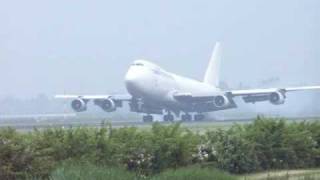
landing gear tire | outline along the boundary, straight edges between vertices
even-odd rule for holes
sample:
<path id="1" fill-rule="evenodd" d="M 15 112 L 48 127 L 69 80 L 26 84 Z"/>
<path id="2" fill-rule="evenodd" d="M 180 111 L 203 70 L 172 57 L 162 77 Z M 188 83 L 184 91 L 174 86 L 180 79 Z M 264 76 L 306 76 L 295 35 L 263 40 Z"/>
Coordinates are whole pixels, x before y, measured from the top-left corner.
<path id="1" fill-rule="evenodd" d="M 203 114 L 197 114 L 194 116 L 194 120 L 197 121 L 203 121 L 205 117 Z"/>
<path id="2" fill-rule="evenodd" d="M 167 114 L 169 115 L 164 115 L 163 118 L 164 121 L 167 122 L 173 122 L 174 120 L 174 116 L 171 114 Z"/>
<path id="3" fill-rule="evenodd" d="M 143 116 L 143 122 L 148 123 L 153 122 L 153 116 L 151 115 L 145 115 L 147 116 Z"/>
<path id="4" fill-rule="evenodd" d="M 181 120 L 184 122 L 187 122 L 192 120 L 192 116 L 189 114 L 185 114 L 181 116 Z"/>

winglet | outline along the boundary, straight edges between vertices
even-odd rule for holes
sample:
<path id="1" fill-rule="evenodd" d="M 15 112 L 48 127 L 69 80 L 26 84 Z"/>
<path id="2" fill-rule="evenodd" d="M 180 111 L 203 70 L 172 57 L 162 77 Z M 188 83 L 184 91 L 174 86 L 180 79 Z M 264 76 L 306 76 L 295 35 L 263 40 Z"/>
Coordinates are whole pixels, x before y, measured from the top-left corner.
<path id="1" fill-rule="evenodd" d="M 214 86 L 217 87 L 219 87 L 220 81 L 219 77 L 220 75 L 220 67 L 221 51 L 220 44 L 221 43 L 217 42 L 214 49 L 208 66 L 205 75 L 204 80 L 203 82 Z"/>

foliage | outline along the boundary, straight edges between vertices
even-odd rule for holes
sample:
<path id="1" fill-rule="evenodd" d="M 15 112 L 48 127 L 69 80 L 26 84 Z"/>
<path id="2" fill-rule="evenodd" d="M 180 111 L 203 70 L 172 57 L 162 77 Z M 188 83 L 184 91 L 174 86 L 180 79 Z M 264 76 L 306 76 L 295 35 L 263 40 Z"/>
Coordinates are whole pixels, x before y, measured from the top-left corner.
<path id="1" fill-rule="evenodd" d="M 9 128 L 0 129 L 0 179 L 10 179 L 23 178 L 27 175 L 43 178 L 48 177 L 51 172 L 66 162 L 85 162 L 98 167 L 110 167 L 118 169 L 127 169 L 140 177 L 145 176 L 153 176 L 169 169 L 178 169 L 198 164 L 203 167 L 216 168 L 233 173 L 239 174 L 274 169 L 308 168 L 320 166 L 320 122 L 288 122 L 282 119 L 271 119 L 259 117 L 252 123 L 244 125 L 234 125 L 228 129 L 222 130 L 210 130 L 203 134 L 199 134 L 182 127 L 179 123 L 168 125 L 154 124 L 151 130 L 144 130 L 133 127 L 113 128 L 109 125 L 105 125 L 101 128 L 88 128 L 82 127 L 65 129 L 61 128 L 56 128 L 41 130 L 36 129 L 29 133 L 21 133 Z M 179 170 L 174 172 L 178 174 Z"/>
<path id="2" fill-rule="evenodd" d="M 230 129 L 226 131 L 220 131 L 207 132 L 207 137 L 212 148 L 214 153 L 211 155 L 217 163 L 217 167 L 228 171 L 234 173 L 252 172 L 258 169 L 259 166 L 258 163 L 257 155 L 254 149 L 255 145 L 247 139 L 245 137 L 246 133 L 243 127 L 236 125 Z"/>
<path id="3" fill-rule="evenodd" d="M 104 180 L 102 179 L 110 180 L 108 179 L 117 180 L 173 180 L 171 179 L 180 180 L 192 180 L 196 179 L 201 180 L 206 180 L 210 179 L 215 180 L 236 180 L 235 176 L 230 175 L 226 173 L 213 169 L 204 169 L 197 167 L 193 167 L 183 168 L 175 170 L 169 170 L 157 175 L 148 177 L 144 176 L 139 176 L 119 168 L 112 168 L 104 166 L 99 167 L 91 164 L 86 163 L 78 164 L 69 164 L 67 163 L 57 169 L 51 174 L 50 179 L 53 180 L 78 180 L 97 179 Z"/>
<path id="4" fill-rule="evenodd" d="M 33 151 L 31 151 L 28 145 L 26 137 L 21 134 L 17 133 L 14 129 L 9 128 L 5 129 L 2 129 L 0 135 L 0 179 L 14 179 L 23 177 L 27 173 L 33 173 L 41 171 L 44 167 L 36 166 L 34 162 L 35 155 Z"/>

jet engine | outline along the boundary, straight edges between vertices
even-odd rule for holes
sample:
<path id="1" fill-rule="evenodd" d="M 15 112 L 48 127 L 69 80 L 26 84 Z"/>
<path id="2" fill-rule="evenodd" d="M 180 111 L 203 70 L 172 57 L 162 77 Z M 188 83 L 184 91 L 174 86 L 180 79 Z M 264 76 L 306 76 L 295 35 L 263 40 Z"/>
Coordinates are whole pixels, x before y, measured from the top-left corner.
<path id="1" fill-rule="evenodd" d="M 105 100 L 101 100 L 95 101 L 95 104 L 99 106 L 102 109 L 107 112 L 111 112 L 115 111 L 117 106 L 116 105 L 115 101 L 111 99 L 103 99 Z"/>
<path id="2" fill-rule="evenodd" d="M 227 96 L 221 95 L 217 96 L 214 98 L 214 105 L 219 108 L 227 107 L 230 103 L 230 102 Z"/>
<path id="3" fill-rule="evenodd" d="M 285 95 L 283 93 L 279 92 L 273 92 L 275 93 L 271 93 L 270 96 L 270 102 L 275 105 L 279 105 L 284 104 L 285 100 Z"/>
<path id="4" fill-rule="evenodd" d="M 72 101 L 71 106 L 74 111 L 78 112 L 82 112 L 86 110 L 87 108 L 87 102 L 84 100 L 80 98 L 78 99 L 76 99 Z"/>

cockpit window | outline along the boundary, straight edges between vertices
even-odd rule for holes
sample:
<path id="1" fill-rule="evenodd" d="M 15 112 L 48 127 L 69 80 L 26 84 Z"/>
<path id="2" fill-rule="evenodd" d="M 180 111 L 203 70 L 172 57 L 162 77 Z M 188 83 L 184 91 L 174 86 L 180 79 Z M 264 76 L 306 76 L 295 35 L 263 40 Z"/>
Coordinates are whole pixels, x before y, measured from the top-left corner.
<path id="1" fill-rule="evenodd" d="M 143 65 L 145 64 L 141 63 L 137 62 L 139 63 L 134 63 L 131 65 L 136 66 L 145 66 Z"/>
<path id="2" fill-rule="evenodd" d="M 145 65 L 141 63 L 137 63 L 134 65 L 139 66 L 143 66 Z"/>

